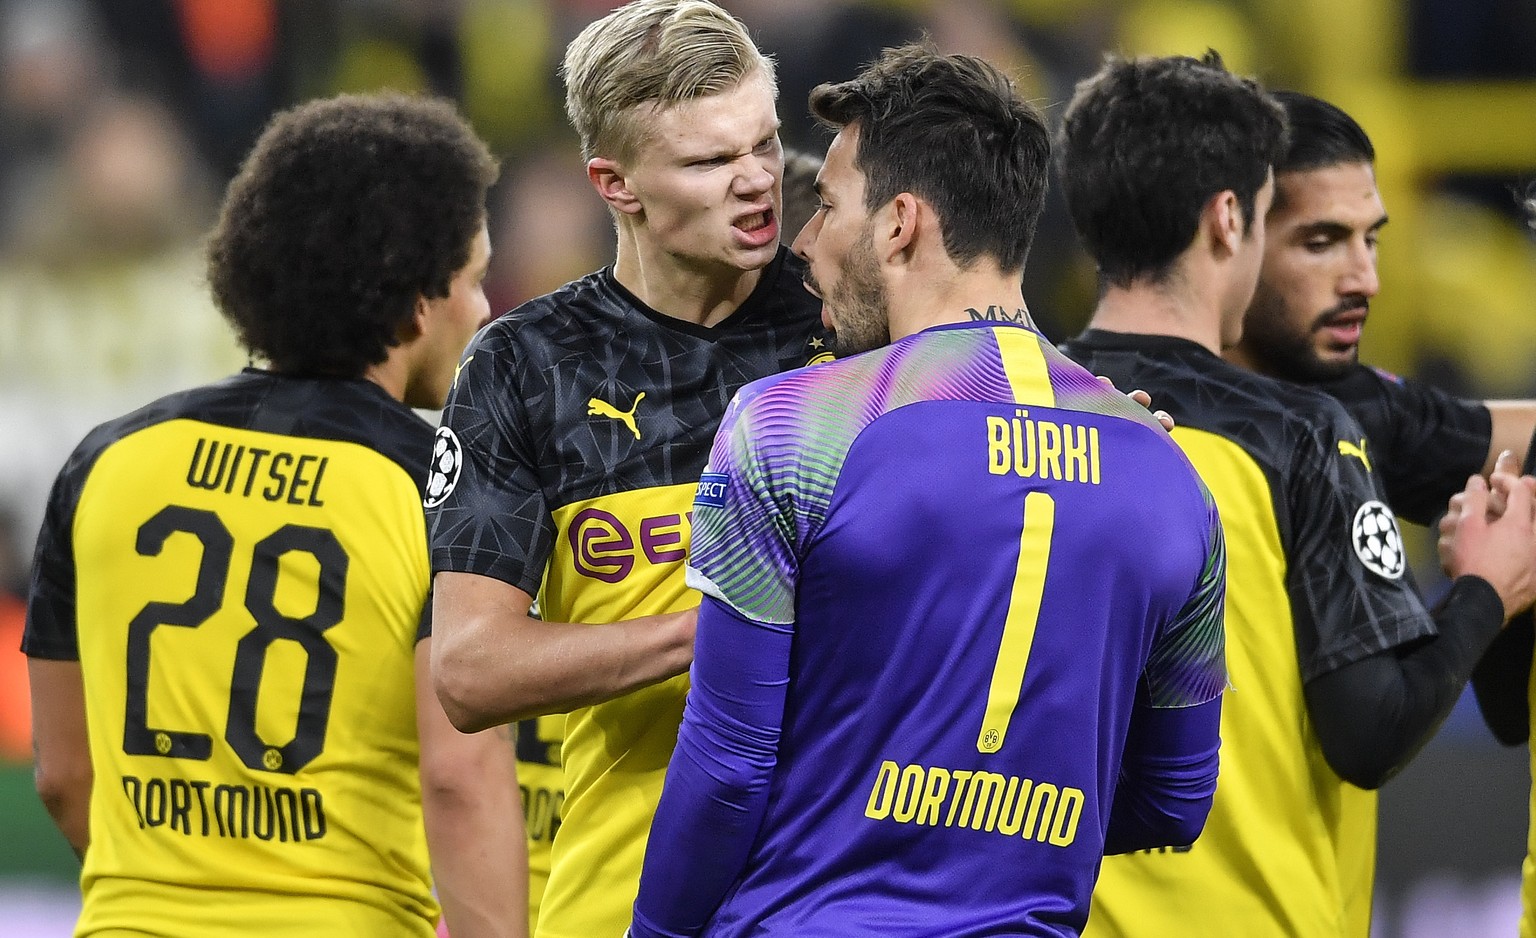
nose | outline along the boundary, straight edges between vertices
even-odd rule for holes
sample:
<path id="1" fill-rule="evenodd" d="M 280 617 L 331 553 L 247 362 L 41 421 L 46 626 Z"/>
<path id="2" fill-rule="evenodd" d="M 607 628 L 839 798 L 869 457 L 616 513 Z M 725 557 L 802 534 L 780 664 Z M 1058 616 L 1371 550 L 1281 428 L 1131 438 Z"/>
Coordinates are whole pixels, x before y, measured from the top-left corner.
<path id="1" fill-rule="evenodd" d="M 809 262 L 808 250 L 814 241 L 822 223 L 822 213 L 817 212 L 803 227 L 795 237 L 791 245 L 791 251 L 803 260 Z"/>
<path id="2" fill-rule="evenodd" d="M 750 198 L 773 190 L 782 170 L 782 163 L 752 155 L 747 157 L 741 171 L 737 174 L 734 187 L 736 194 Z"/>
<path id="3" fill-rule="evenodd" d="M 1374 246 L 1362 240 L 1351 242 L 1346 268 L 1339 282 L 1339 293 L 1346 295 L 1361 295 L 1372 299 L 1379 291 L 1380 284 L 1377 269 L 1377 254 Z"/>

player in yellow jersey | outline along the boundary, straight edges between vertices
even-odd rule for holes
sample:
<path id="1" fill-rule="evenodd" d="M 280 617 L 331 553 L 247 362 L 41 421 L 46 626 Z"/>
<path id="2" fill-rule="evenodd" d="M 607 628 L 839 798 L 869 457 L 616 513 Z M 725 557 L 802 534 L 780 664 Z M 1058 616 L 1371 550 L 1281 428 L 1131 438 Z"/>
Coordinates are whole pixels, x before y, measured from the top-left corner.
<path id="1" fill-rule="evenodd" d="M 432 451 L 432 429 L 410 409 L 442 405 L 463 346 L 488 315 L 481 284 L 490 252 L 483 205 L 497 168 L 486 147 L 447 103 L 384 94 L 304 104 L 273 119 L 229 188 L 207 255 L 215 302 L 262 367 L 154 402 L 95 430 L 78 447 L 55 483 L 37 552 L 23 647 L 30 659 L 39 793 L 83 862 L 80 935 L 234 936 L 433 935 L 442 904 L 455 937 L 525 935 L 525 854 L 511 746 L 504 730 L 462 736 L 449 723 L 429 685 L 429 566 L 423 501 Z"/>
<path id="2" fill-rule="evenodd" d="M 566 795 L 536 932 L 545 938 L 617 937 L 629 922 L 648 831 L 681 719 L 698 597 L 683 581 L 693 497 L 715 431 L 731 396 L 746 383 L 829 355 L 819 305 L 801 286 L 804 264 L 780 246 L 781 157 L 773 68 L 737 21 L 707 0 L 637 0 L 587 27 L 565 51 L 566 108 L 582 140 L 588 178 L 613 215 L 618 239 L 616 263 L 509 312 L 483 331 L 467 351 L 437 439 L 451 459 L 432 483 L 432 544 L 436 583 L 434 673 L 448 713 L 461 728 L 476 729 L 542 714 L 571 711 L 561 751 Z M 542 621 L 527 615 L 536 596 Z"/>
<path id="3" fill-rule="evenodd" d="M 1365 938 L 1369 928 L 1375 837 L 1375 789 L 1400 769 L 1437 728 L 1506 618 L 1536 597 L 1536 543 L 1531 496 L 1505 462 L 1492 484 L 1522 508 L 1484 525 L 1480 509 L 1445 560 L 1454 583 L 1445 604 L 1426 611 L 1412 585 L 1380 476 L 1358 452 L 1361 429 L 1337 401 L 1317 391 L 1257 375 L 1218 357 L 1239 339 L 1265 251 L 1264 219 L 1273 189 L 1271 168 L 1283 150 L 1284 113 L 1257 85 L 1228 74 L 1213 56 L 1112 60 L 1079 85 L 1065 113 L 1059 157 L 1071 217 L 1099 268 L 1104 287 L 1089 330 L 1064 347 L 1094 372 L 1144 388 L 1180 421 L 1173 433 L 1217 500 L 1228 550 L 1226 645 L 1231 687 L 1223 705 L 1221 767 L 1213 808 L 1203 834 L 1192 846 L 1105 858 L 1085 936 L 1240 936 L 1251 938 Z M 1478 476 L 1464 497 L 1481 506 L 1489 490 Z"/>

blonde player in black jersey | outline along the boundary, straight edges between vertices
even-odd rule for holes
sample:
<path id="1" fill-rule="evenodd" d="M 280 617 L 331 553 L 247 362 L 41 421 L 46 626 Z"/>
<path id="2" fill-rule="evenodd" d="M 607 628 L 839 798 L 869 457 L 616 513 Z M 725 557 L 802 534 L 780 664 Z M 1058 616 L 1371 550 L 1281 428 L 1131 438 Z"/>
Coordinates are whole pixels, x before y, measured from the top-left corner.
<path id="1" fill-rule="evenodd" d="M 648 831 L 681 718 L 698 595 L 683 582 L 693 497 L 716 428 L 731 397 L 743 384 L 829 355 L 818 302 L 802 288 L 803 264 L 780 245 L 782 156 L 773 67 L 737 20 L 706 0 L 637 0 L 587 27 L 568 47 L 563 65 L 568 112 L 581 137 L 588 179 L 613 214 L 617 237 L 616 263 L 510 312 L 485 329 L 466 352 L 437 440 L 449 459 L 431 484 L 433 567 L 436 577 L 434 674 L 447 711 L 460 728 L 476 729 L 542 714 L 572 711 L 561 748 L 566 793 L 536 931 L 546 938 L 618 936 L 628 924 Z M 542 620 L 527 615 L 535 597 Z"/>
<path id="2" fill-rule="evenodd" d="M 503 731 L 465 736 L 450 726 L 428 682 L 428 551 L 423 507 L 432 429 L 409 408 L 440 406 L 455 375 L 457 356 L 489 310 L 480 285 L 490 254 L 483 204 L 497 167 L 484 145 L 447 103 L 390 95 L 337 98 L 296 107 L 273 120 L 230 187 L 209 246 L 209 275 L 216 301 L 262 368 L 162 399 L 93 431 L 76 450 L 55 485 L 37 552 L 24 645 L 30 660 L 39 793 L 83 861 L 80 935 L 433 935 L 441 902 L 456 938 L 525 935 L 526 856 L 510 745 Z"/>

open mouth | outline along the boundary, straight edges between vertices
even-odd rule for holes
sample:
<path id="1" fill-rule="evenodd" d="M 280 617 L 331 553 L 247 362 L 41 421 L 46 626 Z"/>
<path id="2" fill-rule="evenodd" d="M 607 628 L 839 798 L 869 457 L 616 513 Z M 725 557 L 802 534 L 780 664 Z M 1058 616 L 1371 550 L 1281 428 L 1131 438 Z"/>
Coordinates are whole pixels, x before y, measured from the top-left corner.
<path id="1" fill-rule="evenodd" d="M 740 218 L 735 223 L 736 227 L 746 232 L 754 232 L 766 227 L 773 222 L 773 213 L 771 209 Z"/>
<path id="2" fill-rule="evenodd" d="M 1363 327 L 1368 315 L 1368 309 L 1358 308 L 1328 318 L 1319 327 L 1319 331 L 1324 334 L 1334 346 L 1344 348 L 1356 345 L 1360 342 L 1363 331 Z"/>

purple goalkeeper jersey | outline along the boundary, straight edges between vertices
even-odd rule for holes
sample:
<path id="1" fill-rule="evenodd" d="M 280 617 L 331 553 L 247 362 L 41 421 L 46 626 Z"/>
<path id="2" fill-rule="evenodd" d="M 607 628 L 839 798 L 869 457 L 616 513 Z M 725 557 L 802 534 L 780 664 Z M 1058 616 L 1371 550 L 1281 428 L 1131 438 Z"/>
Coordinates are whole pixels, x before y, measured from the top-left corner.
<path id="1" fill-rule="evenodd" d="M 1225 685 L 1222 623 L 1224 552 L 1214 504 L 1185 457 L 1145 411 L 1062 356 L 1032 330 L 1015 324 L 968 323 L 929 329 L 880 350 L 770 378 L 745 387 L 726 414 L 696 497 L 688 581 L 705 593 L 687 709 L 649 845 L 634 922 L 635 935 L 925 936 L 1077 935 L 1086 920 L 1134 711 L 1189 712 L 1218 698 Z"/>

